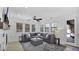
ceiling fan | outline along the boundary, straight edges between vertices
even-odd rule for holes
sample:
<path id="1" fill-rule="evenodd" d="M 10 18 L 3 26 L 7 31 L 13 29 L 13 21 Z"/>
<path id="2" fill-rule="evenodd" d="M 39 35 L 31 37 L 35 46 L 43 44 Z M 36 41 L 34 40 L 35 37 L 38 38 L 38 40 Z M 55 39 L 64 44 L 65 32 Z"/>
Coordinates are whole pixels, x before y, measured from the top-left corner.
<path id="1" fill-rule="evenodd" d="M 5 11 L 3 8 L 3 13 L 2 18 L 3 16 L 3 22 L 8 24 L 9 26 L 9 22 L 8 15 L 9 7 L 7 7 Z"/>
<path id="2" fill-rule="evenodd" d="M 37 20 L 35 21 L 40 22 L 41 19 L 42 21 L 42 18 L 38 18 L 38 20 L 35 15 L 33 19 L 33 20 Z"/>

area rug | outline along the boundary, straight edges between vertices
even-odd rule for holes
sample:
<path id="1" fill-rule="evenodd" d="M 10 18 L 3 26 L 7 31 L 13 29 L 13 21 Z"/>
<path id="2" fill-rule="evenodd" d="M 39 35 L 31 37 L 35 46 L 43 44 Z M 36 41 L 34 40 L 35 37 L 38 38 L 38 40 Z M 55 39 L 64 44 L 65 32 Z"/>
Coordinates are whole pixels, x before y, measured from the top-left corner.
<path id="1" fill-rule="evenodd" d="M 29 42 L 25 42 L 27 43 L 21 43 L 22 47 L 23 47 L 24 51 L 64 51 L 65 47 L 65 46 L 53 44 L 49 44 L 45 42 L 43 42 L 43 44 L 36 46 L 33 45 Z"/>

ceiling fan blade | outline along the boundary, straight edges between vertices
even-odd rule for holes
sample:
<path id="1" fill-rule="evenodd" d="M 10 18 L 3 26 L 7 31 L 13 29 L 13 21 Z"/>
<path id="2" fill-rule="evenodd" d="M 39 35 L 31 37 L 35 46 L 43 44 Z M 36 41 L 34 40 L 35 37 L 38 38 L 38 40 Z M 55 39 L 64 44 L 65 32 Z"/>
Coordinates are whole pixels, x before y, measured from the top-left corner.
<path id="1" fill-rule="evenodd" d="M 8 15 L 9 7 L 7 7 L 6 15 Z"/>
<path id="2" fill-rule="evenodd" d="M 3 20 L 4 18 L 5 12 L 3 7 L 2 16 Z"/>

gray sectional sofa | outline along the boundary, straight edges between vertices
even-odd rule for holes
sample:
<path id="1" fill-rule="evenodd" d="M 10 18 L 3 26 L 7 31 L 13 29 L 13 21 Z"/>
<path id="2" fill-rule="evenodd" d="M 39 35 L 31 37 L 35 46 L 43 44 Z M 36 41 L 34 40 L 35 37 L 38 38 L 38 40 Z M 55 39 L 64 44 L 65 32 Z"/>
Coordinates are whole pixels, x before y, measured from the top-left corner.
<path id="1" fill-rule="evenodd" d="M 56 44 L 56 39 L 57 39 L 54 34 L 42 33 L 30 33 L 28 34 L 23 34 L 21 37 L 20 43 L 21 42 L 31 42 L 31 39 L 35 37 L 39 37 L 39 38 L 43 39 L 43 41 L 48 43 L 51 44 Z M 39 35 L 38 36 L 38 34 L 39 34 Z"/>

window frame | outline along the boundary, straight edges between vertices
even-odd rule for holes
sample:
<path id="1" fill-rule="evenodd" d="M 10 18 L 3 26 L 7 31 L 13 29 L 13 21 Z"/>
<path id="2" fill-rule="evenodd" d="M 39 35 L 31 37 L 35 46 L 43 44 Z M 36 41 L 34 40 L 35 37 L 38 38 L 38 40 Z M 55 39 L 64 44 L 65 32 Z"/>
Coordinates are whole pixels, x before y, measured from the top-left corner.
<path id="1" fill-rule="evenodd" d="M 30 24 L 25 24 L 25 32 L 30 32 Z M 27 28 L 26 25 L 29 25 Z M 27 31 L 27 29 L 28 29 L 28 30 Z"/>
<path id="2" fill-rule="evenodd" d="M 23 23 L 17 22 L 16 25 L 16 32 L 23 32 Z"/>
<path id="3" fill-rule="evenodd" d="M 33 32 L 37 31 L 36 30 L 35 24 L 33 24 L 32 24 L 32 30 L 31 28 L 32 32 Z M 34 29 L 33 26 L 33 25 L 34 25 Z"/>

